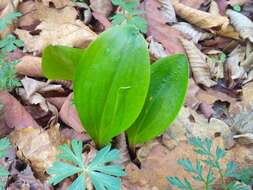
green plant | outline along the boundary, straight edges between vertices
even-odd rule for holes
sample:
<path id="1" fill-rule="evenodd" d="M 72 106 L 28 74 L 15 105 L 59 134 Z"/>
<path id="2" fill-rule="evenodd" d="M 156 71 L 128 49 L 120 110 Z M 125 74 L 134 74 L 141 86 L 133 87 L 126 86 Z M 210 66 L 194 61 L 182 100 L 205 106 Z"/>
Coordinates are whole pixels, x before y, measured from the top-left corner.
<path id="1" fill-rule="evenodd" d="M 189 172 L 192 176 L 193 180 L 203 183 L 203 189 L 208 190 L 213 190 L 212 185 L 213 186 L 216 178 L 214 174 L 218 174 L 219 177 L 221 181 L 220 189 L 221 188 L 224 190 L 248 190 L 247 185 L 242 182 L 237 181 L 233 180 L 227 184 L 225 178 L 234 178 L 238 177 L 237 168 L 238 168 L 237 164 L 231 161 L 226 164 L 226 168 L 225 170 L 222 168 L 221 161 L 225 156 L 226 152 L 217 145 L 215 153 L 212 152 L 213 142 L 209 139 L 202 140 L 198 137 L 193 137 L 189 139 L 189 144 L 195 147 L 194 152 L 202 157 L 201 159 L 197 159 L 195 165 L 188 159 L 182 159 L 178 160 L 178 164 L 182 166 L 185 171 Z M 176 187 L 182 190 L 196 190 L 192 186 L 189 180 L 185 178 L 182 180 L 178 177 L 166 177 L 171 185 Z M 206 173 L 203 171 L 204 165 L 208 169 Z"/>
<path id="2" fill-rule="evenodd" d="M 96 153 L 95 158 L 89 163 L 84 163 L 82 151 L 82 142 L 74 140 L 71 143 L 71 148 L 66 144 L 58 148 L 63 152 L 57 157 L 65 161 L 58 161 L 54 162 L 52 167 L 47 171 L 51 176 L 49 183 L 55 185 L 57 184 L 66 178 L 77 174 L 78 176 L 68 189 L 69 190 L 79 190 L 86 189 L 90 182 L 93 184 L 96 190 L 120 190 L 121 186 L 120 176 L 124 176 L 125 174 L 120 165 L 112 164 L 107 164 L 115 160 L 119 159 L 119 151 L 115 149 L 111 151 L 111 146 L 107 146 L 102 149 Z"/>
<path id="3" fill-rule="evenodd" d="M 42 60 L 42 66 L 45 76 L 51 79 L 60 79 L 73 80 L 74 86 L 74 101 L 81 120 L 86 130 L 93 139 L 98 147 L 102 147 L 110 142 L 112 138 L 129 129 L 128 134 L 129 141 L 133 149 L 136 144 L 145 142 L 160 134 L 166 129 L 176 116 L 183 102 L 187 87 L 188 77 L 188 63 L 185 55 L 176 55 L 164 58 L 156 62 L 151 67 L 146 41 L 136 28 L 131 25 L 123 25 L 113 27 L 102 34 L 84 50 L 59 46 L 49 46 L 44 50 Z"/>
<path id="4" fill-rule="evenodd" d="M 10 147 L 10 143 L 8 138 L 4 138 L 0 139 L 0 159 L 6 156 L 8 151 Z M 2 177 L 6 177 L 10 174 L 9 173 L 4 167 L 0 166 L 0 178 Z M 4 184 L 1 184 L 1 179 L 0 182 L 0 189 L 3 190 L 4 188 Z"/>
<path id="5" fill-rule="evenodd" d="M 232 7 L 234 11 L 241 12 L 241 6 L 238 4 L 233 5 Z"/>
<path id="6" fill-rule="evenodd" d="M 139 0 L 112 0 L 112 3 L 117 6 L 119 6 L 122 10 L 122 12 L 115 14 L 112 18 L 112 24 L 114 25 L 118 25 L 124 23 L 126 23 L 130 25 L 133 25 L 138 28 L 141 32 L 145 33 L 147 30 L 147 24 L 146 20 L 139 16 L 140 15 L 144 13 L 144 11 L 142 10 L 138 10 L 137 8 L 139 5 Z"/>
<path id="7" fill-rule="evenodd" d="M 14 35 L 10 34 L 8 34 L 5 38 L 0 40 L 0 90 L 10 90 L 14 88 L 15 87 L 20 85 L 20 83 L 16 78 L 15 63 L 16 65 L 17 61 L 9 61 L 7 55 L 18 47 L 22 47 L 23 46 L 23 42 L 22 41 L 17 39 Z M 13 19 L 15 19 L 20 16 L 21 16 L 21 14 L 17 12 L 13 12 L 15 13 L 10 13 L 6 15 L 7 16 L 0 20 L 0 31 L 6 29 L 7 25 L 11 23 Z"/>

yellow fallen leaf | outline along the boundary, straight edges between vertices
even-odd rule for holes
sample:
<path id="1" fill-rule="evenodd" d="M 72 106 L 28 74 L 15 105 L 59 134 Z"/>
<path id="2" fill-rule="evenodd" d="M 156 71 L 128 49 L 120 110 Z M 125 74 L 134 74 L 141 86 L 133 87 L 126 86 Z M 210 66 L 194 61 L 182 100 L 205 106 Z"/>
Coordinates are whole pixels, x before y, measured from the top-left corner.
<path id="1" fill-rule="evenodd" d="M 240 35 L 243 39 L 247 39 L 251 42 L 253 42 L 253 23 L 249 18 L 238 12 L 231 10 L 227 10 L 226 13 L 229 17 L 231 21 L 232 24 L 235 28 L 240 34 Z"/>
<path id="2" fill-rule="evenodd" d="M 41 13 L 40 14 L 41 10 L 38 15 L 42 21 L 35 29 L 42 31 L 37 35 L 31 35 L 29 31 L 18 29 L 15 30 L 15 32 L 19 37 L 20 39 L 24 41 L 25 47 L 24 45 L 24 50 L 28 52 L 36 52 L 40 54 L 44 48 L 51 44 L 54 45 L 63 45 L 71 47 L 85 47 L 93 40 L 97 37 L 96 33 L 89 29 L 89 27 L 84 24 L 81 20 L 77 20 L 73 19 L 76 14 L 75 8 L 71 7 L 67 7 L 59 11 L 60 10 L 54 9 L 47 8 L 48 12 Z"/>
<path id="3" fill-rule="evenodd" d="M 212 0 L 210 4 L 209 10 L 209 14 L 210 13 L 213 15 L 221 16 L 219 12 L 219 8 L 217 3 L 213 0 Z"/>
<path id="4" fill-rule="evenodd" d="M 185 49 L 188 56 L 193 74 L 195 80 L 197 84 L 202 84 L 205 86 L 210 87 L 216 85 L 216 82 L 212 80 L 210 60 L 208 60 L 208 57 L 204 54 L 195 46 L 193 42 L 182 38 L 180 38 L 180 40 Z"/>
<path id="5" fill-rule="evenodd" d="M 56 125 L 45 131 L 46 130 L 35 128 L 29 127 L 17 130 L 11 133 L 10 138 L 12 143 L 17 149 L 17 154 L 18 158 L 24 161 L 31 166 L 33 170 L 36 174 L 41 180 L 45 180 L 48 176 L 45 176 L 47 170 L 52 164 L 56 160 L 56 156 L 59 152 L 57 147 L 61 145 L 66 141 L 61 136 L 59 130 L 59 125 Z"/>
<path id="6" fill-rule="evenodd" d="M 44 76 L 42 72 L 41 63 L 41 58 L 39 57 L 35 57 L 30 55 L 26 55 L 19 60 L 18 64 L 15 65 L 16 71 L 19 75 L 20 74 L 33 77 L 42 77 Z"/>

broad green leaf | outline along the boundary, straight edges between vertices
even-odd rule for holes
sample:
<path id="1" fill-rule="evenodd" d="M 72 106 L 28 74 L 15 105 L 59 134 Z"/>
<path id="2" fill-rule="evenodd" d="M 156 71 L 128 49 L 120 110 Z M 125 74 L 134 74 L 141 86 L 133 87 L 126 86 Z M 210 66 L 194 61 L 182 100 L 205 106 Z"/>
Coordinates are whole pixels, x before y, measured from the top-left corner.
<path id="1" fill-rule="evenodd" d="M 110 142 L 112 138 L 129 128 L 139 115 L 144 104 L 149 85 L 150 72 L 149 57 L 146 41 L 138 31 L 133 26 L 115 26 L 102 34 L 88 47 L 83 57 L 78 65 L 74 82 L 74 100 L 81 120 L 86 130 L 98 146 L 102 146 Z"/>
<path id="2" fill-rule="evenodd" d="M 85 51 L 84 49 L 80 49 L 67 47 L 63 46 L 54 46 L 50 45 L 43 51 L 42 62 L 42 66 L 43 72 L 46 77 L 50 79 L 63 80 L 73 80 L 76 68 L 82 55 Z"/>
<path id="3" fill-rule="evenodd" d="M 150 87 L 146 101 L 141 113 L 138 118 L 127 132 L 130 145 L 133 146 L 139 143 L 143 143 L 161 134 L 172 122 L 175 118 L 179 111 L 183 103 L 187 88 L 188 82 L 188 62 L 186 56 L 180 54 L 160 59 L 151 66 L 151 78 Z"/>

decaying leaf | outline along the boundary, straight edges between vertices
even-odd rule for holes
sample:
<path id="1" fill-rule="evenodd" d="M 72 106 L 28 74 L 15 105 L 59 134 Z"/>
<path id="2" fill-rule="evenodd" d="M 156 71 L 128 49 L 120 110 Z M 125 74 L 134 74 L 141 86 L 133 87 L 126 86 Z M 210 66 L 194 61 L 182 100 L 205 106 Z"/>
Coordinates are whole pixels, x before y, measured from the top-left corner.
<path id="1" fill-rule="evenodd" d="M 239 141 L 239 143 L 246 145 L 248 145 L 253 144 L 253 134 L 251 133 L 245 133 L 247 134 L 235 135 L 234 138 L 235 140 Z"/>
<path id="2" fill-rule="evenodd" d="M 182 37 L 180 33 L 176 30 L 171 27 L 167 24 L 165 19 L 160 9 L 161 6 L 157 0 L 147 0 L 142 4 L 144 4 L 144 8 L 146 13 L 146 17 L 148 24 L 148 33 L 147 31 L 148 36 L 152 36 L 154 40 L 162 44 L 165 49 L 165 51 L 167 55 L 184 52 L 184 49 L 178 39 L 180 37 Z"/>
<path id="3" fill-rule="evenodd" d="M 38 9 L 38 15 L 42 21 L 35 29 L 42 31 L 37 35 L 31 35 L 29 31 L 18 29 L 14 30 L 21 40 L 23 40 L 25 45 L 24 49 L 29 52 L 34 52 L 41 53 L 43 49 L 49 45 L 64 45 L 72 47 L 86 47 L 89 43 L 91 41 L 95 39 L 97 35 L 92 31 L 90 30 L 88 26 L 84 25 L 81 20 L 75 20 L 75 16 L 78 15 L 73 7 L 67 7 L 61 10 L 46 8 L 42 8 L 41 4 Z M 64 17 L 61 16 L 64 15 Z"/>
<path id="4" fill-rule="evenodd" d="M 48 6 L 52 5 L 56 8 L 62 8 L 68 5 L 70 5 L 71 1 L 69 0 L 42 0 L 42 2 L 44 5 L 50 7 Z"/>
<path id="5" fill-rule="evenodd" d="M 41 65 L 41 59 L 40 57 L 36 57 L 28 55 L 26 55 L 20 59 L 18 63 L 18 64 L 15 65 L 16 71 L 19 75 L 20 74 L 32 77 L 42 77 L 44 76 L 42 72 Z"/>
<path id="6" fill-rule="evenodd" d="M 173 0 L 173 4 L 176 11 L 176 14 L 190 23 L 195 25 L 203 29 L 210 29 L 214 27 L 220 27 L 225 25 L 225 26 L 229 24 L 229 22 L 228 18 L 223 16 L 217 15 L 213 15 L 213 14 L 198 10 L 184 5 L 185 4 L 180 3 L 176 0 Z"/>
<path id="7" fill-rule="evenodd" d="M 149 50 L 152 57 L 154 57 L 154 59 L 157 59 L 167 56 L 166 51 L 165 53 L 165 48 L 162 46 L 163 45 L 157 42 L 156 42 L 152 37 L 148 39 L 149 41 Z"/>
<path id="8" fill-rule="evenodd" d="M 84 128 L 81 123 L 77 112 L 75 106 L 73 102 L 73 94 L 70 94 L 65 101 L 61 108 L 60 112 L 60 116 L 61 120 L 69 126 L 71 127 L 79 133 L 84 132 Z"/>
<path id="9" fill-rule="evenodd" d="M 242 14 L 240 13 L 229 9 L 229 10 L 226 11 L 226 13 L 229 17 L 231 21 L 231 22 L 235 28 L 240 34 L 240 35 L 243 39 L 247 39 L 252 42 L 253 42 L 253 22 L 248 18 Z"/>
<path id="10" fill-rule="evenodd" d="M 253 52 L 251 52 L 247 57 L 241 64 L 242 67 L 247 71 L 251 69 L 252 69 L 253 65 Z"/>
<path id="11" fill-rule="evenodd" d="M 167 23 L 172 24 L 177 22 L 176 14 L 173 6 L 171 2 L 171 0 L 159 0 L 159 1 L 161 5 L 161 11 L 162 11 L 164 16 Z"/>
<path id="12" fill-rule="evenodd" d="M 244 60 L 245 56 L 245 50 L 246 50 L 244 46 L 238 45 L 229 55 L 225 63 L 226 72 L 228 72 L 228 73 L 231 78 L 232 79 L 245 78 L 245 74 L 246 74 L 244 69 L 240 66 L 240 63 Z"/>
<path id="13" fill-rule="evenodd" d="M 214 15 L 220 16 L 219 7 L 217 3 L 213 0 L 212 0 L 210 4 L 209 10 L 209 14 L 210 12 L 213 16 Z"/>
<path id="14" fill-rule="evenodd" d="M 1 122 L 5 123 L 9 128 L 16 128 L 14 129 L 24 128 L 28 126 L 31 126 L 35 128 L 39 128 L 38 124 L 36 122 L 31 116 L 25 109 L 12 95 L 5 91 L 0 91 L 0 104 L 4 105 L 3 106 L 4 115 L 3 116 L 4 121 Z"/>
<path id="15" fill-rule="evenodd" d="M 41 129 L 37 128 L 29 127 L 17 130 L 11 133 L 10 138 L 12 143 L 17 149 L 17 154 L 18 158 L 24 161 L 31 166 L 36 175 L 42 180 L 46 180 L 47 176 L 45 176 L 47 170 L 52 164 L 54 162 L 59 151 L 57 147 L 63 144 L 65 141 L 61 136 L 59 130 L 59 125 L 56 125 L 45 131 Z"/>
<path id="16" fill-rule="evenodd" d="M 233 27 L 229 24 L 229 20 L 227 17 L 215 14 L 213 14 L 198 10 L 184 5 L 185 4 L 180 3 L 176 0 L 173 0 L 173 4 L 176 11 L 176 14 L 190 23 L 204 29 L 208 30 L 213 33 L 225 36 L 232 38 L 238 39 L 239 34 L 238 33 L 234 31 Z"/>
<path id="17" fill-rule="evenodd" d="M 195 80 L 198 84 L 202 84 L 208 87 L 210 87 L 216 85 L 216 82 L 211 79 L 212 78 L 211 73 L 211 69 L 210 64 L 211 66 L 210 60 L 208 60 L 208 57 L 201 52 L 194 44 L 193 42 L 180 38 L 180 40 L 182 43 L 187 53 L 190 63 L 193 74 Z"/>
<path id="18" fill-rule="evenodd" d="M 105 17 L 109 16 L 111 12 L 113 7 L 112 6 L 111 0 L 94 0 L 90 1 L 91 5 L 90 6 L 93 11 L 101 14 L 105 16 Z"/>
<path id="19" fill-rule="evenodd" d="M 184 35 L 188 40 L 192 40 L 194 43 L 198 43 L 199 40 L 204 40 L 208 38 L 211 38 L 212 36 L 212 34 L 196 29 L 195 27 L 188 23 L 184 22 L 178 22 L 178 23 L 172 26 L 174 28 L 180 32 L 184 34 Z"/>

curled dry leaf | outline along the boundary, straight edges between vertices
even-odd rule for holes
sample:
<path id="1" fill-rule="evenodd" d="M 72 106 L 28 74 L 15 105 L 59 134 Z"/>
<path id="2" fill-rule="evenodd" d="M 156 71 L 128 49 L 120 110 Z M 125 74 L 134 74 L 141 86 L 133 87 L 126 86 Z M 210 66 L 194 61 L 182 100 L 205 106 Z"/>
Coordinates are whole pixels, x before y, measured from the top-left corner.
<path id="1" fill-rule="evenodd" d="M 12 95 L 5 91 L 0 91 L 0 104 L 4 105 L 3 106 L 4 115 L 3 117 L 4 121 L 3 121 L 6 125 L 7 127 L 12 128 L 17 128 L 15 129 L 24 128 L 30 126 L 35 128 L 39 128 L 38 124 L 36 122 L 32 117 L 25 109 Z"/>
<path id="2" fill-rule="evenodd" d="M 167 23 L 172 24 L 177 22 L 176 14 L 173 6 L 171 2 L 171 0 L 159 0 L 159 1 L 161 5 L 161 11 L 162 11 L 164 16 Z"/>
<path id="3" fill-rule="evenodd" d="M 177 0 L 173 0 L 173 4 L 176 11 L 176 14 L 190 23 L 199 27 L 203 29 L 206 29 L 213 33 L 221 35 L 232 38 L 238 39 L 239 34 L 238 33 L 234 31 L 233 27 L 229 24 L 229 20 L 226 16 L 217 15 L 194 9 L 183 4 L 178 2 Z"/>
<path id="4" fill-rule="evenodd" d="M 95 12 L 99 13 L 105 16 L 106 17 L 107 17 L 111 14 L 113 6 L 112 8 L 112 5 L 111 0 L 94 0 L 90 1 L 91 4 L 90 5 L 91 9 Z"/>
<path id="5" fill-rule="evenodd" d="M 212 76 L 211 75 L 210 60 L 208 60 L 208 57 L 201 52 L 194 44 L 193 42 L 180 38 L 180 40 L 182 43 L 187 53 L 191 67 L 195 81 L 199 84 L 202 84 L 208 87 L 210 87 L 216 85 L 216 82 L 211 79 Z"/>
<path id="6" fill-rule="evenodd" d="M 195 9 L 192 8 L 184 5 L 185 4 L 180 3 L 176 0 L 173 0 L 173 4 L 176 11 L 176 14 L 190 23 L 195 25 L 203 29 L 210 29 L 214 27 L 219 27 L 224 25 L 228 25 L 229 21 L 227 17 L 222 16 L 218 15 L 213 15 L 209 13 Z"/>
<path id="7" fill-rule="evenodd" d="M 165 51 L 167 55 L 184 52 L 184 49 L 178 39 L 181 35 L 180 33 L 168 25 L 167 26 L 166 21 L 161 11 L 160 10 L 160 5 L 158 1 L 156 0 L 147 0 L 142 4 L 144 4 L 144 8 L 146 13 L 146 17 L 148 24 L 148 33 L 147 31 L 148 36 L 152 36 L 156 41 L 162 44 L 165 49 Z"/>
<path id="8" fill-rule="evenodd" d="M 235 140 L 239 141 L 240 144 L 248 145 L 253 144 L 253 134 L 251 133 L 245 133 L 247 134 L 235 135 L 234 138 Z"/>
<path id="9" fill-rule="evenodd" d="M 44 5 L 50 7 L 48 6 L 52 5 L 56 8 L 62 8 L 66 6 L 71 4 L 71 1 L 69 0 L 42 0 L 42 2 Z"/>
<path id="10" fill-rule="evenodd" d="M 84 132 L 84 129 L 81 123 L 77 112 L 74 104 L 73 103 L 73 98 L 72 100 L 73 94 L 71 93 L 67 98 L 64 103 L 62 107 L 61 106 L 60 115 L 61 120 L 69 126 L 71 127 L 78 132 Z"/>
<path id="11" fill-rule="evenodd" d="M 249 18 L 238 12 L 231 10 L 227 10 L 226 13 L 229 17 L 231 21 L 232 24 L 235 28 L 240 34 L 240 35 L 243 39 L 247 39 L 252 42 L 253 42 L 253 23 Z"/>
<path id="12" fill-rule="evenodd" d="M 245 71 L 240 65 L 240 63 L 244 60 L 245 56 L 245 50 L 246 50 L 244 46 L 238 45 L 229 55 L 225 63 L 226 63 L 225 66 L 226 71 L 231 78 L 231 79 L 235 80 L 233 79 L 245 78 Z"/>
<path id="13" fill-rule="evenodd" d="M 193 79 L 191 78 L 190 77 L 189 82 L 187 94 L 185 100 L 185 104 L 186 106 L 192 108 L 190 109 L 196 110 L 199 106 L 201 103 L 201 101 L 197 99 L 197 97 L 196 96 L 200 89 Z"/>
<path id="14" fill-rule="evenodd" d="M 10 138 L 12 143 L 17 149 L 17 154 L 18 158 L 24 161 L 31 166 L 36 175 L 42 180 L 46 180 L 47 176 L 45 176 L 47 170 L 52 164 L 56 159 L 56 155 L 59 153 L 58 146 L 62 145 L 65 141 L 61 136 L 59 130 L 59 125 L 56 125 L 45 131 L 41 129 L 36 129 L 32 127 L 28 127 L 23 129 L 16 130 L 10 134 Z"/>
<path id="15" fill-rule="evenodd" d="M 166 51 L 165 53 L 165 48 L 160 43 L 155 41 L 151 36 L 148 40 L 149 42 L 149 50 L 151 55 L 151 59 L 152 58 L 155 60 L 160 58 L 163 57 L 167 56 Z"/>
<path id="16" fill-rule="evenodd" d="M 188 40 L 192 40 L 194 43 L 198 43 L 199 40 L 204 40 L 212 37 L 212 34 L 196 29 L 195 27 L 188 23 L 184 22 L 180 22 L 172 26 L 174 28 L 183 34 Z"/>
<path id="17" fill-rule="evenodd" d="M 124 166 L 128 163 L 129 163 L 131 159 L 130 158 L 128 148 L 126 137 L 125 133 L 122 133 L 116 137 L 115 140 L 115 146 L 114 144 L 115 148 L 117 148 L 120 152 L 120 159 L 119 159 L 113 162 L 121 165 L 125 165 Z"/>
<path id="18" fill-rule="evenodd" d="M 75 20 L 75 17 L 77 14 L 76 10 L 72 7 L 67 7 L 61 10 L 46 8 L 42 8 L 41 4 L 38 9 L 38 15 L 42 21 L 35 29 L 42 31 L 37 35 L 32 36 L 29 31 L 18 29 L 14 30 L 21 40 L 23 40 L 25 45 L 24 49 L 29 52 L 34 52 L 41 53 L 43 49 L 49 45 L 63 45 L 73 47 L 86 47 L 91 41 L 95 39 L 97 35 L 92 31 L 90 30 L 88 26 L 84 25 L 81 20 Z M 63 18 L 62 15 L 66 15 Z"/>
<path id="19" fill-rule="evenodd" d="M 20 59 L 18 63 L 18 64 L 15 65 L 17 74 L 20 74 L 32 77 L 42 77 L 44 76 L 42 72 L 41 63 L 41 59 L 40 57 L 36 57 L 28 55 L 26 55 Z"/>

